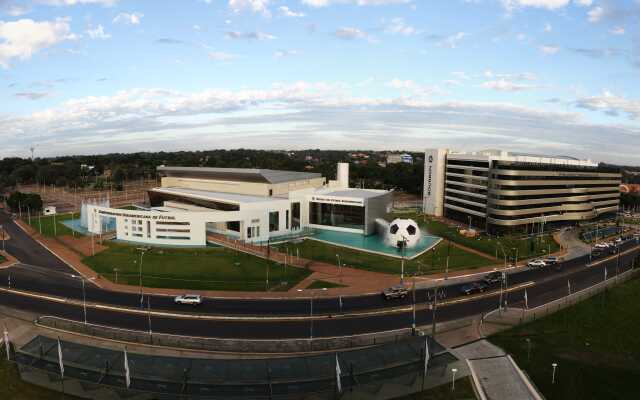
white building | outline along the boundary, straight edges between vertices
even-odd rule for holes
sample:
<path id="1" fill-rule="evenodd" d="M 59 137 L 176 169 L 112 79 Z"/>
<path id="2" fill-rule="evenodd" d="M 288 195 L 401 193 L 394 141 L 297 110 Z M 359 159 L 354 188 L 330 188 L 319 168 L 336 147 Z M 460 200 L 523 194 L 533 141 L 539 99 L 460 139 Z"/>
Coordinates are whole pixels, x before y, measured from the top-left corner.
<path id="1" fill-rule="evenodd" d="M 338 164 L 338 179 L 327 183 L 321 175 L 315 173 L 252 169 L 168 167 L 158 167 L 158 172 L 163 173 L 162 186 L 149 191 L 150 210 L 126 210 L 87 205 L 88 230 L 93 233 L 101 233 L 105 225 L 105 219 L 116 219 L 116 239 L 151 244 L 201 246 L 206 245 L 207 235 L 218 234 L 249 242 L 264 242 L 298 233 L 305 228 L 325 229 L 369 235 L 375 233 L 375 219 L 382 217 L 390 210 L 391 193 L 387 191 L 348 188 L 349 177 L 348 164 Z"/>

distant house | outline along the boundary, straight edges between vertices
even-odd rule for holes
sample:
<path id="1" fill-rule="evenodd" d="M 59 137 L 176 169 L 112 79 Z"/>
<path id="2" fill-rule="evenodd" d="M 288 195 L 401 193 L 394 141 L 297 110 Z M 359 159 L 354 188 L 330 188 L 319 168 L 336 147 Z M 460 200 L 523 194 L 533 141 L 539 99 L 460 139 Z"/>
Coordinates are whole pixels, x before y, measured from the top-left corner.
<path id="1" fill-rule="evenodd" d="M 410 154 L 404 153 L 402 154 L 392 153 L 387 155 L 386 162 L 388 164 L 404 163 L 409 164 L 413 164 L 413 158 Z"/>

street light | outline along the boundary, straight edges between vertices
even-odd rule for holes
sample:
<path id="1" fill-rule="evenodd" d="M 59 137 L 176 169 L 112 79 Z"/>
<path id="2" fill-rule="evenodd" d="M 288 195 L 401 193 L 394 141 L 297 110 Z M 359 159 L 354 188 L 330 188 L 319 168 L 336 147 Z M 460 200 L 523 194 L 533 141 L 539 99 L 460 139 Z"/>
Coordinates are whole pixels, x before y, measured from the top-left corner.
<path id="1" fill-rule="evenodd" d="M 338 265 L 339 275 L 340 280 L 342 283 L 342 266 L 339 254 L 336 254 L 337 261 Z"/>
<path id="2" fill-rule="evenodd" d="M 140 302 L 140 306 L 142 309 L 144 299 L 143 295 L 142 276 L 143 257 L 144 253 L 150 249 L 146 247 L 141 247 L 143 248 L 136 248 L 136 250 L 140 251 L 139 275 L 139 280 Z"/>
<path id="3" fill-rule="evenodd" d="M 552 363 L 553 372 L 552 373 L 552 384 L 555 384 L 555 380 L 556 370 L 558 366 L 558 364 L 556 363 Z"/>
<path id="4" fill-rule="evenodd" d="M 456 368 L 452 368 L 451 370 L 452 374 L 452 391 L 455 391 L 455 377 L 458 370 Z"/>

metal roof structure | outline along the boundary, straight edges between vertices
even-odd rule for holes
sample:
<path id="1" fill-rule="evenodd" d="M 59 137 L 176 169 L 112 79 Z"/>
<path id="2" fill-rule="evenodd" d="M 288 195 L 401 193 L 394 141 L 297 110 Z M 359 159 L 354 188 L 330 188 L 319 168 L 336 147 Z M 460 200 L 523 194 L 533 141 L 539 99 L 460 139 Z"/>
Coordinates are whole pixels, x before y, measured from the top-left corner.
<path id="1" fill-rule="evenodd" d="M 158 166 L 157 171 L 171 177 L 181 177 L 233 181 L 276 184 L 281 183 L 320 178 L 323 176 L 318 173 L 263 169 L 227 168 L 195 167 L 182 167 Z"/>
<path id="2" fill-rule="evenodd" d="M 248 195 L 220 192 L 209 191 L 176 187 L 163 187 L 151 189 L 154 192 L 163 193 L 211 201 L 216 201 L 235 204 L 250 203 L 268 203 L 280 200 L 285 200 L 285 198 Z"/>

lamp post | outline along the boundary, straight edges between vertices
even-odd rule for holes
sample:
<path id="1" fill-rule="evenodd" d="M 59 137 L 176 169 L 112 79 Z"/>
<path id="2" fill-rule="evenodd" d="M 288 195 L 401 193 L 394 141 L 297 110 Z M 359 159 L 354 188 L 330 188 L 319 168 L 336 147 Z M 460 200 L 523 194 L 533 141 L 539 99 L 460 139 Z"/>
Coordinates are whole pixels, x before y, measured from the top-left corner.
<path id="1" fill-rule="evenodd" d="M 340 282 L 342 282 L 342 266 L 339 254 L 336 254 L 337 261 L 338 265 L 338 269 Z"/>
<path id="2" fill-rule="evenodd" d="M 552 369 L 553 367 L 552 374 L 552 384 L 555 384 L 556 368 L 557 370 L 558 364 L 554 362 L 553 364 L 552 362 Z"/>
<path id="3" fill-rule="evenodd" d="M 2 232 L 2 245 L 3 251 L 6 251 L 5 244 L 5 233 L 4 226 L 2 225 L 0 225 L 0 229 Z"/>
<path id="4" fill-rule="evenodd" d="M 452 368 L 451 370 L 452 374 L 452 386 L 451 390 L 452 392 L 455 391 L 455 377 L 458 370 L 456 368 Z"/>
<path id="5" fill-rule="evenodd" d="M 143 257 L 146 251 L 148 251 L 148 248 L 144 247 L 136 249 L 140 252 L 139 275 L 139 281 L 140 301 L 140 307 L 142 308 L 144 304 L 143 303 L 144 299 L 143 295 L 142 276 Z"/>

